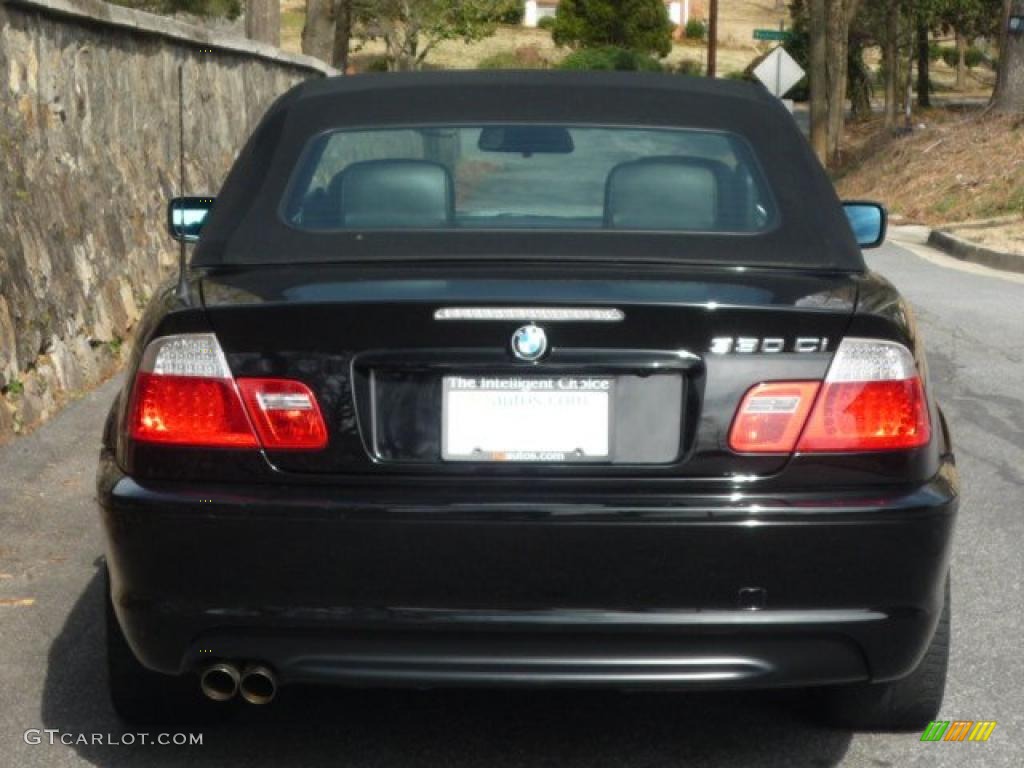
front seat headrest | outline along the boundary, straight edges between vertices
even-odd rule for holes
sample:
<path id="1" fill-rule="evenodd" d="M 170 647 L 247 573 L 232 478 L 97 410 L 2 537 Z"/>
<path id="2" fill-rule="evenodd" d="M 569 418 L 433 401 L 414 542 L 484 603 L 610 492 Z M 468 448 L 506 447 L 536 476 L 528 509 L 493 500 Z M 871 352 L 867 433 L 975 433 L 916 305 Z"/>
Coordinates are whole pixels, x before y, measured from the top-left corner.
<path id="1" fill-rule="evenodd" d="M 342 171 L 340 183 L 340 201 L 343 226 L 356 229 L 427 228 L 451 227 L 454 217 L 454 188 L 451 175 L 446 167 L 437 163 L 420 160 L 373 160 L 354 163 Z"/>

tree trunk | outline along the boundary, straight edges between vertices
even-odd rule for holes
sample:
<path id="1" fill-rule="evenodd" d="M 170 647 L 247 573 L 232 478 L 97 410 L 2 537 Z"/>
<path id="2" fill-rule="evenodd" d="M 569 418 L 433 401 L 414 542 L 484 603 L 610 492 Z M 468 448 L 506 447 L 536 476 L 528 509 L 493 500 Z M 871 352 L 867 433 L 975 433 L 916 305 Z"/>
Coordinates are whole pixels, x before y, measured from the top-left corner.
<path id="1" fill-rule="evenodd" d="M 898 52 L 899 24 L 900 17 L 899 8 L 894 2 L 887 7 L 885 42 L 883 49 L 883 63 L 885 78 L 885 95 L 884 124 L 886 129 L 891 130 L 896 127 L 897 103 L 897 81 L 900 65 Z"/>
<path id="2" fill-rule="evenodd" d="M 333 42 L 332 65 L 343 73 L 347 73 L 353 20 L 352 0 L 337 0 L 335 16 L 335 29 Z"/>
<path id="3" fill-rule="evenodd" d="M 826 23 L 827 35 L 826 48 L 828 63 L 828 155 L 832 165 L 839 164 L 846 119 L 847 86 L 849 71 L 849 29 L 859 7 L 860 0 L 826 0 Z"/>
<path id="4" fill-rule="evenodd" d="M 1004 17 L 1002 24 L 998 79 L 992 102 L 994 108 L 999 111 L 1019 113 L 1024 112 L 1024 33 L 1010 34 L 1008 29 L 1010 16 L 1024 16 L 1024 0 L 1006 0 Z"/>
<path id="5" fill-rule="evenodd" d="M 334 46 L 335 34 L 335 0 L 306 0 L 306 18 L 301 41 L 303 53 L 326 62 L 330 62 Z"/>
<path id="6" fill-rule="evenodd" d="M 864 62 L 863 51 L 864 44 L 862 40 L 854 38 L 849 45 L 848 60 L 848 88 L 852 114 L 855 120 L 868 120 L 872 115 L 872 101 L 873 91 L 870 78 L 871 76 Z"/>
<path id="7" fill-rule="evenodd" d="M 397 21 L 389 25 L 385 38 L 390 70 L 400 72 L 413 71 L 417 69 L 419 49 L 419 28 L 411 21 Z"/>
<path id="8" fill-rule="evenodd" d="M 828 18 L 827 24 L 828 36 L 827 45 L 828 67 L 828 155 L 830 164 L 838 164 L 840 157 L 841 146 L 845 123 L 846 99 L 846 88 L 848 73 L 848 26 L 846 20 L 846 9 L 843 0 L 828 0 L 827 8 Z"/>
<path id="9" fill-rule="evenodd" d="M 246 36 L 250 39 L 280 47 L 280 11 L 279 0 L 247 0 L 246 7 L 245 22 Z"/>
<path id="10" fill-rule="evenodd" d="M 399 71 L 414 71 L 419 68 L 419 58 L 420 48 L 418 31 L 411 21 L 405 27 L 403 31 L 404 35 L 400 48 L 401 54 L 398 64 Z"/>
<path id="11" fill-rule="evenodd" d="M 828 97 L 826 7 L 826 0 L 810 0 L 810 102 L 811 144 L 820 162 L 824 165 L 828 162 Z"/>
<path id="12" fill-rule="evenodd" d="M 967 88 L 967 66 L 966 61 L 968 45 L 968 39 L 957 30 L 956 35 L 957 61 L 955 90 L 964 92 Z"/>
<path id="13" fill-rule="evenodd" d="M 926 18 L 919 14 L 917 25 L 917 87 L 918 105 L 922 108 L 927 108 L 931 106 L 930 97 L 930 64 L 929 31 Z"/>
<path id="14" fill-rule="evenodd" d="M 912 131 L 913 89 L 913 76 L 916 57 L 916 50 L 914 50 L 914 46 L 910 46 L 911 51 L 906 61 L 906 70 L 904 74 L 903 92 L 904 96 L 903 103 L 903 110 L 905 122 L 905 130 L 908 132 Z"/>

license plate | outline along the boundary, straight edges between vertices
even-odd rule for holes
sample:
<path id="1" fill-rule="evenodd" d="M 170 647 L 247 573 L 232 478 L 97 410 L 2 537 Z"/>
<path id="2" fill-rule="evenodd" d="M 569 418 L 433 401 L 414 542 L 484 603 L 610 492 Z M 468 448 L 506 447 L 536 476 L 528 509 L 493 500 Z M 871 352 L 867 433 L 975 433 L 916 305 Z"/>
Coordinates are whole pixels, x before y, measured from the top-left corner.
<path id="1" fill-rule="evenodd" d="M 606 461 L 610 455 L 610 427 L 615 380 L 605 377 L 532 377 L 446 376 L 443 381 L 442 430 L 442 459 L 449 461 L 503 462 L 573 462 Z"/>

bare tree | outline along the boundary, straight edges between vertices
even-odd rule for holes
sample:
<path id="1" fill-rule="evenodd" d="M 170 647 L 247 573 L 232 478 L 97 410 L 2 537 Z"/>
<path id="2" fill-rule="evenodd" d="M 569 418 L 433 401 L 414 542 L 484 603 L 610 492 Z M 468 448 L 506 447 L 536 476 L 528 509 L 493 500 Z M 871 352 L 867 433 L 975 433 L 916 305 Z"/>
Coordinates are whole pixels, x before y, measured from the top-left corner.
<path id="1" fill-rule="evenodd" d="M 857 12 L 861 0 L 827 0 L 826 10 L 828 91 L 828 155 L 831 163 L 838 163 L 845 129 L 848 73 L 849 35 L 850 24 Z"/>
<path id="2" fill-rule="evenodd" d="M 916 31 L 917 71 L 917 94 L 919 107 L 926 108 L 931 106 L 930 92 L 931 88 L 930 77 L 930 38 L 929 19 L 926 8 L 922 8 L 918 13 Z"/>
<path id="3" fill-rule="evenodd" d="M 356 12 L 356 0 L 337 0 L 335 16 L 335 29 L 331 62 L 335 68 L 347 73 L 349 59 L 352 28 Z"/>
<path id="4" fill-rule="evenodd" d="M 306 19 L 302 35 L 302 53 L 321 59 L 343 72 L 347 70 L 351 43 L 353 19 L 362 0 L 306 0 Z"/>
<path id="5" fill-rule="evenodd" d="M 337 5 L 336 0 L 306 0 L 306 16 L 301 39 L 302 53 L 331 63 L 333 54 L 335 34 L 335 20 Z"/>
<path id="6" fill-rule="evenodd" d="M 955 37 L 957 57 L 955 90 L 962 91 L 967 90 L 967 64 L 966 60 L 969 42 L 966 36 L 959 29 L 955 31 Z"/>
<path id="7" fill-rule="evenodd" d="M 900 10 L 898 2 L 889 2 L 886 8 L 883 54 L 883 60 L 885 87 L 884 126 L 890 130 L 895 128 L 897 119 L 897 83 L 900 66 L 899 47 L 900 25 Z"/>
<path id="8" fill-rule="evenodd" d="M 361 0 L 353 5 L 353 18 L 367 38 L 383 40 L 390 69 L 399 71 L 420 69 L 427 57 L 437 45 L 447 40 L 460 39 L 468 43 L 493 35 L 501 11 L 505 4 L 500 0 Z"/>
<path id="9" fill-rule="evenodd" d="M 998 79 L 992 102 L 994 108 L 999 111 L 1019 113 L 1024 111 L 1024 30 L 1010 31 L 1010 18 L 1015 17 L 1024 18 L 1024 0 L 1005 0 L 999 57 Z"/>
<path id="10" fill-rule="evenodd" d="M 247 0 L 246 6 L 245 21 L 246 36 L 250 39 L 270 44 L 276 46 L 280 46 L 280 11 L 279 0 Z"/>

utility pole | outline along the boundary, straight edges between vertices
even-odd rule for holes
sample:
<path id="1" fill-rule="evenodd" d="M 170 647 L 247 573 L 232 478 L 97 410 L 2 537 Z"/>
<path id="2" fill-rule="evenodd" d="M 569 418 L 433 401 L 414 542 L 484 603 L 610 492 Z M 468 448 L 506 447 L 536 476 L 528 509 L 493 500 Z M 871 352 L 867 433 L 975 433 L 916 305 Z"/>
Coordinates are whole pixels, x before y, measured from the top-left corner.
<path id="1" fill-rule="evenodd" d="M 811 142 L 813 150 L 821 163 L 826 166 L 828 158 L 828 97 L 826 19 L 826 9 L 825 0 L 810 0 L 809 6 L 810 14 L 810 108 Z"/>
<path id="2" fill-rule="evenodd" d="M 718 39 L 718 0 L 710 0 L 709 5 L 708 44 L 707 78 L 716 78 L 716 70 Z"/>

